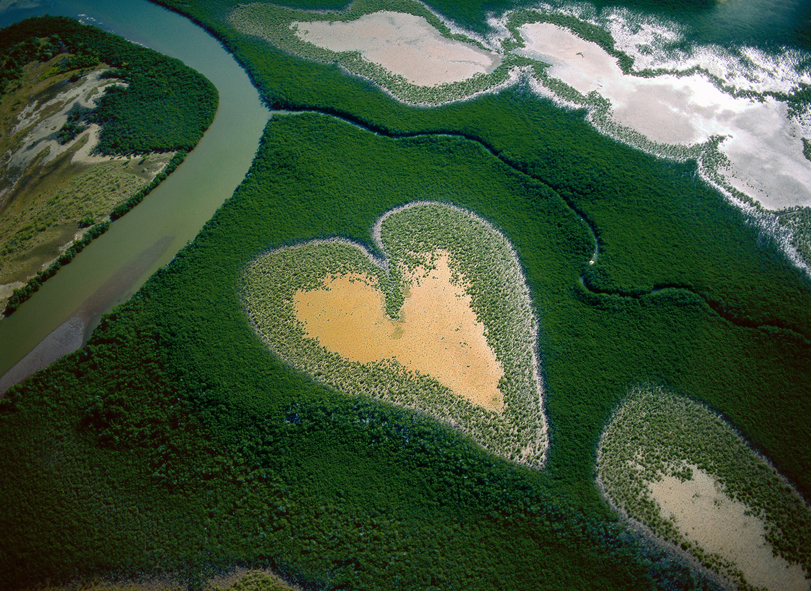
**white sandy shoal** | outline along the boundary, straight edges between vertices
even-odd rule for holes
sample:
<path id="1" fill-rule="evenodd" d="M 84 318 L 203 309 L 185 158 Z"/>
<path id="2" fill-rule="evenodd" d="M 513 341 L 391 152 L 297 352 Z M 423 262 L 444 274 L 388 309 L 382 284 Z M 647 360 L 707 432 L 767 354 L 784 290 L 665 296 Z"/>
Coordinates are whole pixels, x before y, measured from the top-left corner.
<path id="1" fill-rule="evenodd" d="M 773 591 L 809 591 L 811 584 L 805 578 L 805 572 L 799 564 L 791 564 L 782 558 L 774 555 L 772 546 L 765 539 L 765 529 L 763 521 L 754 515 L 747 515 L 747 505 L 726 495 L 714 477 L 692 465 L 693 479 L 684 482 L 675 477 L 666 476 L 648 485 L 652 497 L 659 505 L 665 518 L 673 517 L 677 528 L 684 536 L 701 546 L 705 551 L 719 555 L 735 563 L 737 569 L 741 571 L 749 584 Z"/>
<path id="2" fill-rule="evenodd" d="M 66 90 L 42 105 L 35 102 L 29 103 L 18 116 L 11 134 L 15 135 L 30 127 L 23 138 L 19 148 L 10 154 L 6 163 L 6 168 L 22 170 L 28 167 L 44 150 L 49 150 L 42 163 L 50 162 L 73 147 L 85 137 L 89 139 L 81 149 L 88 153 L 98 145 L 98 126 L 94 125 L 80 134 L 73 140 L 62 145 L 50 137 L 66 123 L 70 110 L 76 105 L 91 109 L 96 107 L 105 90 L 113 86 L 126 86 L 124 82 L 100 78 L 106 70 L 98 70 L 88 74 L 81 83 Z M 75 161 L 93 163 L 111 160 L 110 157 L 81 158 Z M 42 118 L 43 111 L 54 106 L 58 107 L 58 111 L 52 115 Z"/>
<path id="3" fill-rule="evenodd" d="M 366 15 L 349 22 L 312 21 L 291 23 L 299 38 L 322 48 L 337 52 L 358 51 L 367 60 L 381 66 L 394 74 L 400 75 L 413 84 L 421 86 L 433 86 L 466 80 L 478 74 L 486 74 L 496 69 L 501 62 L 501 56 L 466 43 L 446 38 L 423 17 L 397 12 L 381 11 Z"/>
<path id="4" fill-rule="evenodd" d="M 811 163 L 804 157 L 802 138 L 804 131 L 798 123 L 788 118 L 786 105 L 770 98 L 764 102 L 731 96 L 718 89 L 700 74 L 684 77 L 665 75 L 654 78 L 642 78 L 623 74 L 615 59 L 595 43 L 583 40 L 568 30 L 549 23 L 532 23 L 518 28 L 526 46 L 520 54 L 552 64 L 548 75 L 559 79 L 585 95 L 593 90 L 611 102 L 613 120 L 659 143 L 688 145 L 704 143 L 714 135 L 728 138 L 719 146 L 721 151 L 730 161 L 730 166 L 719 171 L 728 183 L 754 198 L 769 210 L 796 205 L 811 205 Z"/>

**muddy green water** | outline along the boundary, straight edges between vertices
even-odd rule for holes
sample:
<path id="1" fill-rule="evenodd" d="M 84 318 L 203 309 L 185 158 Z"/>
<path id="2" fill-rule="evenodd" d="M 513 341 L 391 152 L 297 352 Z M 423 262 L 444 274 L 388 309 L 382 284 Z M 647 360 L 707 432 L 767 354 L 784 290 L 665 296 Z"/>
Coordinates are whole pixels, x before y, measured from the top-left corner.
<path id="1" fill-rule="evenodd" d="M 108 232 L 92 243 L 71 263 L 65 267 L 13 315 L 0 321 L 0 377 L 4 374 L 53 331 L 72 317 L 80 315 L 87 324 L 85 338 L 97 323 L 100 315 L 131 296 L 155 270 L 169 262 L 179 249 L 194 238 L 203 225 L 233 192 L 246 173 L 256 152 L 262 131 L 270 115 L 244 71 L 213 37 L 183 17 L 143 0 L 116 2 L 100 0 L 69 0 L 56 2 L 42 2 L 34 9 L 0 11 L 0 27 L 35 14 L 67 15 L 97 26 L 181 60 L 204 75 L 216 85 L 219 93 L 219 109 L 212 125 L 197 147 L 179 168 L 131 212 L 113 224 Z"/>

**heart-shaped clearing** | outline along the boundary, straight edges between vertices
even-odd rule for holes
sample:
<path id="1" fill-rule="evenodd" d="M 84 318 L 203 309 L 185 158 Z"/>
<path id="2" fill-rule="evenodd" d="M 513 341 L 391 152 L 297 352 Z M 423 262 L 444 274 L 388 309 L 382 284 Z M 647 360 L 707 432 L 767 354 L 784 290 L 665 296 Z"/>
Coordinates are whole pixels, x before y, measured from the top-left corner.
<path id="1" fill-rule="evenodd" d="M 411 287 L 406 291 L 398 321 L 386 315 L 384 294 L 367 275 L 346 275 L 328 279 L 323 289 L 296 292 L 294 298 L 297 318 L 303 322 L 307 337 L 316 338 L 324 347 L 352 361 L 367 363 L 394 358 L 407 369 L 432 377 L 458 395 L 488 410 L 502 411 L 503 397 L 497 386 L 504 372 L 487 343 L 483 328 L 470 307 L 470 298 L 461 287 L 452 283 L 447 253 L 440 253 L 432 270 L 421 268 L 412 275 Z"/>
<path id="2" fill-rule="evenodd" d="M 518 261 L 508 241 L 489 224 L 468 212 L 445 204 L 420 202 L 384 214 L 374 227 L 375 240 L 388 258 L 379 261 L 361 246 L 343 240 L 317 241 L 265 253 L 250 264 L 244 276 L 243 295 L 252 324 L 269 347 L 292 364 L 325 384 L 348 393 L 363 394 L 429 413 L 470 435 L 474 440 L 499 455 L 536 468 L 543 464 L 547 443 L 535 348 L 537 328 L 527 289 Z"/>

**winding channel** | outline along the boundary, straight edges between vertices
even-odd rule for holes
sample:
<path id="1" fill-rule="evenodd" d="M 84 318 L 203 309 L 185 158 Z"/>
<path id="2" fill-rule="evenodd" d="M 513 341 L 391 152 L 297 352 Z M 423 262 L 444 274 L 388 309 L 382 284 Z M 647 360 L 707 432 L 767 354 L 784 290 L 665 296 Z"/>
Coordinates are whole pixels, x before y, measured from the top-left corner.
<path id="1" fill-rule="evenodd" d="M 130 297 L 154 271 L 170 262 L 174 255 L 194 237 L 222 203 L 231 196 L 251 165 L 270 114 L 244 70 L 216 39 L 188 19 L 145 0 L 114 2 L 107 0 L 44 0 L 34 9 L 0 11 L 0 28 L 31 16 L 45 14 L 71 16 L 181 60 L 204 75 L 215 84 L 219 93 L 219 108 L 214 121 L 202 140 L 181 166 L 162 183 L 136 208 L 112 224 L 108 232 L 92 242 L 75 260 L 63 268 L 13 314 L 0 322 L 0 394 L 34 369 L 83 344 L 103 314 Z"/>

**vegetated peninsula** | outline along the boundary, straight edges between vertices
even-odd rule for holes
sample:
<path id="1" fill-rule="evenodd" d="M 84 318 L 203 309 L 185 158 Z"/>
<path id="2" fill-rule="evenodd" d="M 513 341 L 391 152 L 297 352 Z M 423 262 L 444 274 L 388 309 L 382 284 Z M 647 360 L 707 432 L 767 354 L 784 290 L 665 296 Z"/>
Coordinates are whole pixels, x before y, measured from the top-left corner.
<path id="1" fill-rule="evenodd" d="M 207 79 L 179 62 L 116 36 L 63 17 L 41 17 L 20 22 L 1 31 L 0 60 L 3 64 L 0 82 L 0 262 L 0 308 L 11 314 L 40 284 L 73 258 L 90 240 L 104 232 L 111 221 L 127 212 L 180 164 L 211 123 L 217 108 L 217 91 Z"/>

